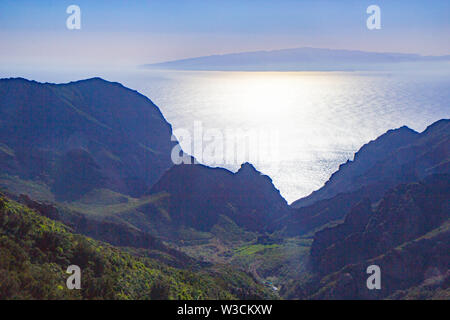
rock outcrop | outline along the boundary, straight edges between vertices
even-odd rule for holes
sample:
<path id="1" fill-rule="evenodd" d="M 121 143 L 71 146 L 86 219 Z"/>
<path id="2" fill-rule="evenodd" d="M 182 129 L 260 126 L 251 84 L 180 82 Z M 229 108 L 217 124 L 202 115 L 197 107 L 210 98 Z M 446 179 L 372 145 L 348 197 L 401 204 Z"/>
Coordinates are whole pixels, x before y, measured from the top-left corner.
<path id="1" fill-rule="evenodd" d="M 172 220 L 179 224 L 188 226 L 204 231 L 208 230 L 217 223 L 220 215 L 228 216 L 238 225 L 247 229 L 255 231 L 272 230 L 275 222 L 280 216 L 284 215 L 289 208 L 286 202 L 272 183 L 271 179 L 257 171 L 251 164 L 246 163 L 235 173 L 219 168 L 212 168 L 197 164 L 184 164 L 175 166 L 168 170 L 156 185 L 151 188 L 150 194 L 165 192 L 170 195 L 169 206 L 168 210 Z"/>

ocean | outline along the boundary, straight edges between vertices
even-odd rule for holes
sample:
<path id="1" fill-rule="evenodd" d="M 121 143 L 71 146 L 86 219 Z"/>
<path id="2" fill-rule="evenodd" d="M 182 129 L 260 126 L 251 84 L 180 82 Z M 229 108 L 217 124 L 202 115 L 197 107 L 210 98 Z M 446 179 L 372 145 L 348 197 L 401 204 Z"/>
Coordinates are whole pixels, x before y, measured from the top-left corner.
<path id="1" fill-rule="evenodd" d="M 288 202 L 298 199 L 321 187 L 340 164 L 352 159 L 355 152 L 362 146 L 390 129 L 407 126 L 420 132 L 433 122 L 450 116 L 450 74 L 447 67 L 440 71 L 426 72 L 417 71 L 343 72 L 235 72 L 152 70 L 138 69 L 114 71 L 57 73 L 53 72 L 24 72 L 19 74 L 11 72 L 2 72 L 2 77 L 21 76 L 34 80 L 46 82 L 64 82 L 96 76 L 121 83 L 149 97 L 159 108 L 172 127 L 184 150 L 192 154 L 202 163 L 237 171 L 242 162 L 251 162 L 259 171 L 269 176 Z"/>

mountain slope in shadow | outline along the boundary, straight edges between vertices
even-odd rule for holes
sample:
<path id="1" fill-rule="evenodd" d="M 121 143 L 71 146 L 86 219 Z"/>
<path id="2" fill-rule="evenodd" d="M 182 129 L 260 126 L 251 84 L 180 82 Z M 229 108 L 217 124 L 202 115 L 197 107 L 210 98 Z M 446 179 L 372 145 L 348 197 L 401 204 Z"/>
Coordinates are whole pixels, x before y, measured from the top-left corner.
<path id="1" fill-rule="evenodd" d="M 74 200 L 93 189 L 103 187 L 129 195 L 138 196 L 158 180 L 165 170 L 172 165 L 170 154 L 173 147 L 177 142 L 171 141 L 172 131 L 159 110 L 148 98 L 119 84 L 96 78 L 62 84 L 40 83 L 19 78 L 0 80 L 0 166 L 3 172 L 29 180 L 37 179 L 44 182 L 51 187 L 58 200 Z"/>
<path id="2" fill-rule="evenodd" d="M 300 287 L 295 289 L 300 296 L 316 299 L 359 299 L 402 298 L 424 299 L 429 298 L 449 299 L 450 295 L 450 174 L 438 174 L 429 176 L 422 181 L 406 184 L 401 184 L 387 192 L 380 202 L 372 207 L 367 199 L 362 201 L 347 214 L 343 223 L 320 231 L 315 234 L 311 250 L 312 268 L 317 277 L 309 285 L 307 292 L 302 292 Z M 369 290 L 366 285 L 367 274 L 366 270 L 369 265 L 377 265 L 381 271 L 381 290 Z"/>
<path id="3" fill-rule="evenodd" d="M 184 165 L 177 165 L 168 170 L 158 182 L 151 188 L 150 193 L 154 194 L 163 192 L 168 193 L 170 198 L 168 208 L 168 212 L 175 223 L 188 226 L 203 231 L 208 231 L 216 224 L 221 214 L 227 216 L 238 225 L 248 230 L 261 232 L 273 230 L 274 221 L 287 212 L 288 208 L 287 203 L 272 183 L 271 179 L 257 171 L 251 164 L 245 162 L 236 173 L 220 168 L 211 168 L 200 164 Z"/>

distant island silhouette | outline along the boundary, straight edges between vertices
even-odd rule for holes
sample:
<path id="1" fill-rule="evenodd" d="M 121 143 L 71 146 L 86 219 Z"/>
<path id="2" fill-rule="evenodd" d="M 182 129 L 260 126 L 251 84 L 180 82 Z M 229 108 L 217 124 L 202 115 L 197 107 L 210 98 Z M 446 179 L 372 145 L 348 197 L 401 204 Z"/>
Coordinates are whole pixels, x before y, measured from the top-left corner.
<path id="1" fill-rule="evenodd" d="M 363 51 L 326 49 L 320 48 L 303 47 L 298 48 L 264 51 L 247 52 L 197 57 L 151 64 L 146 64 L 140 67 L 146 68 L 184 70 L 227 71 L 344 71 L 377 70 L 384 66 L 388 67 L 400 63 L 435 62 L 450 61 L 450 55 L 440 56 L 424 56 L 416 54 L 367 52 Z"/>

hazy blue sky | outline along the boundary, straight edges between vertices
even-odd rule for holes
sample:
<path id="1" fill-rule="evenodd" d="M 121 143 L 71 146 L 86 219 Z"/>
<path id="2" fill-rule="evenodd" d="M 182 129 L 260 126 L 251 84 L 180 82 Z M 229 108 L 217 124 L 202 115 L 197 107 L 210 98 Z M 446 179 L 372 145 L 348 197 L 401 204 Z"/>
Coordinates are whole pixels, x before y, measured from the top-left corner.
<path id="1" fill-rule="evenodd" d="M 33 65 L 47 66 L 68 65 L 108 65 L 115 64 L 134 65 L 195 56 L 266 49 L 276 49 L 305 46 L 415 53 L 430 55 L 450 54 L 450 1 L 446 0 L 395 0 L 382 1 L 376 0 L 321 1 L 225 0 L 220 1 L 206 0 L 165 1 L 127 0 L 88 0 L 42 0 L 38 1 L 0 0 L 0 64 L 24 66 Z M 382 30 L 369 31 L 366 27 L 366 9 L 371 3 L 381 6 Z M 66 25 L 66 8 L 73 3 L 81 7 L 81 30 L 67 30 Z"/>

